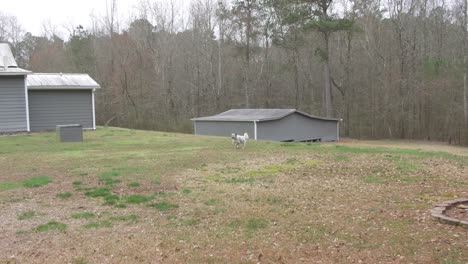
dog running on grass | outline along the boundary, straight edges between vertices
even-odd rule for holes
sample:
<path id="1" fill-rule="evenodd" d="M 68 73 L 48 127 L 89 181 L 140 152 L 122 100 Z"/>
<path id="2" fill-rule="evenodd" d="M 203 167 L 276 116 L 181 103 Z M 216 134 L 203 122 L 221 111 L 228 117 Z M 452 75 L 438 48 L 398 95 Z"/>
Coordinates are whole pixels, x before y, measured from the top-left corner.
<path id="1" fill-rule="evenodd" d="M 242 135 L 238 135 L 235 133 L 231 134 L 232 144 L 236 146 L 236 148 L 239 148 L 241 144 L 243 149 L 244 149 L 246 145 L 247 141 L 249 138 L 248 134 L 246 133 L 244 133 L 243 137 Z"/>

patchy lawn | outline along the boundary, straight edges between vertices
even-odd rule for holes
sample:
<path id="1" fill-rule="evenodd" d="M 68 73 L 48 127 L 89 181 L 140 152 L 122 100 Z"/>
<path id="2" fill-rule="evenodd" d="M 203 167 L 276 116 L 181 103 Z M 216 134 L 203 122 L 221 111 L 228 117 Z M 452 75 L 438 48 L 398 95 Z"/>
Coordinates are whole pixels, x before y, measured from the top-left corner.
<path id="1" fill-rule="evenodd" d="M 100 128 L 94 132 L 85 132 L 85 143 L 57 143 L 55 133 L 9 136 L 0 136 L 0 210 L 1 220 L 0 245 L 0 263 L 152 263 L 156 262 L 181 263 L 309 263 L 313 262 L 334 263 L 466 263 L 468 259 L 468 229 L 440 224 L 431 218 L 429 212 L 433 203 L 468 196 L 468 159 L 463 148 L 437 147 L 420 144 L 382 142 L 307 143 L 249 142 L 245 150 L 236 150 L 227 138 L 206 137 L 115 128 Z"/>

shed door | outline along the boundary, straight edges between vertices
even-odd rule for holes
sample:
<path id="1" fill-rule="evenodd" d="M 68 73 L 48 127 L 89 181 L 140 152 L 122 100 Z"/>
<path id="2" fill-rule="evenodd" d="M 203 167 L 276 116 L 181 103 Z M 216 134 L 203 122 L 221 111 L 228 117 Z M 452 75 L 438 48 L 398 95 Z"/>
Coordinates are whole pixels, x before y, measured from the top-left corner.
<path id="1" fill-rule="evenodd" d="M 30 127 L 32 131 L 52 130 L 56 128 L 56 125 L 80 124 L 85 128 L 93 128 L 92 99 L 92 90 L 29 90 L 29 97 Z"/>

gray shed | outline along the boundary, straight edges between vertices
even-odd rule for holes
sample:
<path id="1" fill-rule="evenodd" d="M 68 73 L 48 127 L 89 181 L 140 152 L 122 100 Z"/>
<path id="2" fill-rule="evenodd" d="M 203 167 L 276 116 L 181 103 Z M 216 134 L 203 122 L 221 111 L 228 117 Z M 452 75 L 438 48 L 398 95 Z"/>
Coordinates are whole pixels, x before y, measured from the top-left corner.
<path id="1" fill-rule="evenodd" d="M 0 133 L 52 130 L 58 125 L 79 124 L 88 129 L 95 129 L 94 91 L 100 87 L 88 74 L 46 74 L 32 73 L 29 71 L 18 68 L 8 44 L 0 44 Z"/>
<path id="2" fill-rule="evenodd" d="M 54 130 L 57 125 L 80 124 L 85 129 L 95 129 L 95 113 L 94 94 L 96 89 L 101 88 L 88 74 L 54 74 L 34 73 L 27 76 L 27 83 L 29 98 L 30 127 L 31 131 Z"/>
<path id="3" fill-rule="evenodd" d="M 337 141 L 339 138 L 339 120 L 326 118 L 316 117 L 294 109 L 233 109 L 214 116 L 195 118 L 191 120 L 194 122 L 194 130 L 196 135 L 230 136 L 233 133 L 242 134 L 247 132 L 252 139 L 259 140 L 290 141 Z"/>

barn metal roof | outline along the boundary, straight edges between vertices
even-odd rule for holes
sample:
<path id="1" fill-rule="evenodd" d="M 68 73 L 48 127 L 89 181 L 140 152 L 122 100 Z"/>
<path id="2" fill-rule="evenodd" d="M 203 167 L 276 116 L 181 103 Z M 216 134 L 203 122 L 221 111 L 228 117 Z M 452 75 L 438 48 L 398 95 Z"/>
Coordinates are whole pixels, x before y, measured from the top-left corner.
<path id="1" fill-rule="evenodd" d="M 212 116 L 196 118 L 193 118 L 192 121 L 264 121 L 277 120 L 289 115 L 293 113 L 297 113 L 305 116 L 311 118 L 323 120 L 338 121 L 338 119 L 324 118 L 313 116 L 297 110 L 295 109 L 232 109 L 225 112 Z"/>
<path id="2" fill-rule="evenodd" d="M 53 74 L 49 73 L 36 73 L 28 75 L 27 79 L 27 83 L 28 89 L 93 89 L 100 88 L 100 85 L 95 81 L 87 74 L 68 74 L 57 73 Z"/>
<path id="3" fill-rule="evenodd" d="M 31 72 L 29 71 L 20 68 L 19 69 L 17 64 L 11 51 L 10 46 L 6 43 L 0 43 L 0 75 L 25 75 Z"/>

